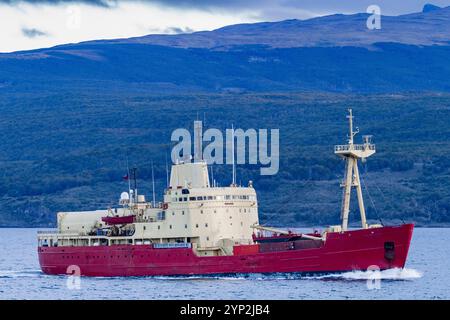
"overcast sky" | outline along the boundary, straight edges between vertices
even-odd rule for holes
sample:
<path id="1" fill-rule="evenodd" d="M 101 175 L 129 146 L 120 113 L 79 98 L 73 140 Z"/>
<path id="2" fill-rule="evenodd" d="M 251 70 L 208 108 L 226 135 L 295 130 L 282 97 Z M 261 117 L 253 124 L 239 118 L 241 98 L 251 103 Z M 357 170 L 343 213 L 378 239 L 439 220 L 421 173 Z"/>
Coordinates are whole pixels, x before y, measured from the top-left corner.
<path id="1" fill-rule="evenodd" d="M 429 2 L 441 6 L 450 6 L 450 0 L 434 0 L 430 1 L 410 0 L 249 0 L 86 0 L 0 0 L 0 52 L 7 52 L 47 47 L 59 44 L 70 43 L 96 39 L 106 39 L 139 36 L 154 33 L 179 33 L 214 29 L 230 24 L 265 21 L 274 21 L 293 18 L 302 19 L 336 13 L 348 13 L 365 12 L 368 6 L 373 4 L 380 5 L 382 15 L 396 15 L 420 11 L 425 3 Z"/>

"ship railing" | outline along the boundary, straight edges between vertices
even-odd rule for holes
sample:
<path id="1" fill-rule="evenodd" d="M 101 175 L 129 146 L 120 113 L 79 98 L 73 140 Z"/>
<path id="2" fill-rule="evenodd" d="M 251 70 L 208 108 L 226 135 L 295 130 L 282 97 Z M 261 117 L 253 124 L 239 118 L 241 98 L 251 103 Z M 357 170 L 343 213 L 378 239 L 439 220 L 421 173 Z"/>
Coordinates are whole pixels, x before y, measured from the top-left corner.
<path id="1" fill-rule="evenodd" d="M 38 233 L 37 237 L 41 239 L 46 238 L 79 238 L 80 236 L 80 234 L 76 233 L 69 233 L 51 232 L 40 232 L 42 233 Z"/>
<path id="2" fill-rule="evenodd" d="M 335 145 L 334 150 L 336 152 L 344 151 L 357 150 L 363 151 L 366 150 L 375 150 L 375 144 L 355 144 L 351 145 Z"/>
<path id="3" fill-rule="evenodd" d="M 57 230 L 41 230 L 37 231 L 37 234 L 57 234 L 60 232 Z"/>

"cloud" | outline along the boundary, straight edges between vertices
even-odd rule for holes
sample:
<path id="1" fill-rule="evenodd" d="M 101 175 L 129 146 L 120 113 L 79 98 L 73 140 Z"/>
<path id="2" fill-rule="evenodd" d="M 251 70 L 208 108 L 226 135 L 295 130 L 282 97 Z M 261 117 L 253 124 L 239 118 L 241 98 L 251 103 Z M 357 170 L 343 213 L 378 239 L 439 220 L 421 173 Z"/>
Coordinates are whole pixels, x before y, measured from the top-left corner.
<path id="1" fill-rule="evenodd" d="M 0 4 L 18 5 L 16 4 L 55 5 L 83 4 L 107 9 L 121 7 L 131 3 L 156 6 L 183 10 L 187 9 L 208 12 L 215 12 L 220 11 L 225 12 L 234 13 L 244 10 L 255 12 L 254 17 L 258 19 L 277 20 L 292 18 L 306 19 L 311 17 L 336 13 L 349 13 L 366 12 L 367 7 L 373 3 L 373 0 L 359 0 L 347 1 L 325 0 L 0 0 Z M 425 4 L 430 1 L 435 5 L 442 6 L 449 6 L 449 0 L 377 0 L 376 4 L 380 6 L 384 15 L 395 15 L 420 11 Z"/>
<path id="2" fill-rule="evenodd" d="M 196 30 L 186 26 L 186 27 L 167 26 L 169 27 L 157 28 L 159 27 L 154 27 L 146 28 L 145 31 L 151 34 L 179 34 L 192 33 L 196 31 Z"/>
<path id="3" fill-rule="evenodd" d="M 45 36 L 49 35 L 47 33 L 42 31 L 35 28 L 22 28 L 22 30 L 21 30 L 23 35 L 28 38 L 33 38 Z"/>
<path id="4" fill-rule="evenodd" d="M 109 7 L 64 1 L 54 5 L 42 2 L 28 1 L 14 2 L 14 5 L 6 5 L 4 0 L 0 0 L 0 31 L 0 52 L 9 52 L 42 48 L 67 43 L 76 43 L 89 40 L 126 38 L 143 36 L 151 33 L 166 34 L 190 33 L 196 31 L 211 30 L 234 24 L 259 22 L 253 18 L 254 10 L 210 10 L 188 9 L 164 6 L 147 1 L 119 0 L 115 7 Z M 32 32 L 28 34 L 37 36 L 30 38 L 21 29 L 34 29 L 47 33 L 40 36 Z"/>
<path id="5" fill-rule="evenodd" d="M 191 33 L 196 31 L 188 27 L 183 28 L 179 27 L 169 27 L 164 30 L 164 33 L 173 34 Z"/>
<path id="6" fill-rule="evenodd" d="M 0 0 L 0 5 L 1 3 L 5 4 L 14 5 L 22 3 L 35 4 L 45 4 L 49 5 L 70 4 L 79 3 L 86 4 L 108 8 L 117 5 L 117 4 L 119 0 Z"/>

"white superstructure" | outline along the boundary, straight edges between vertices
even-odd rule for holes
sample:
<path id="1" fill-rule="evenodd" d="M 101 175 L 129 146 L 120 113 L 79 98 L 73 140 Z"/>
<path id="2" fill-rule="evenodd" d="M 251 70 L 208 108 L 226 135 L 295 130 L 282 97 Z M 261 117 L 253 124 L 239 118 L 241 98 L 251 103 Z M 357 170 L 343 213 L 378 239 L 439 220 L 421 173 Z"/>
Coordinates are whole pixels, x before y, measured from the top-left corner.
<path id="1" fill-rule="evenodd" d="M 48 245 L 69 246 L 86 246 L 128 244 L 132 245 L 147 244 L 190 246 L 200 255 L 225 255 L 232 254 L 232 247 L 237 244 L 252 244 L 253 226 L 259 225 L 257 197 L 251 181 L 245 187 L 237 185 L 233 182 L 229 187 L 218 187 L 209 181 L 207 163 L 197 157 L 195 161 L 180 162 L 172 165 L 169 185 L 165 190 L 163 202 L 156 204 L 146 201 L 142 195 L 137 195 L 137 189 L 122 193 L 118 207 L 103 210 L 80 212 L 61 212 L 57 213 L 58 229 L 56 233 L 40 233 L 39 241 Z M 128 223 L 106 223 L 105 217 L 112 219 L 133 219 Z"/>

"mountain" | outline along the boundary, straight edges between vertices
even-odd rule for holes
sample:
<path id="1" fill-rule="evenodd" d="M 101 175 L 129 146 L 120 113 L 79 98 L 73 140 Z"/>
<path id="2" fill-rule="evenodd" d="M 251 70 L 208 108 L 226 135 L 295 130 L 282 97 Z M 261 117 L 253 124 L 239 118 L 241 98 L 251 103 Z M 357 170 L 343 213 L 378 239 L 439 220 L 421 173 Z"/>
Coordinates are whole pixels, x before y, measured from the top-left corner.
<path id="1" fill-rule="evenodd" d="M 441 9 L 441 7 L 431 4 L 425 4 L 423 8 L 422 12 L 425 13 L 432 11 L 439 10 Z"/>
<path id="2" fill-rule="evenodd" d="M 95 41 L 57 46 L 52 48 L 5 54 L 0 54 L 0 91 L 26 89 L 52 90 L 53 86 L 70 88 L 75 85 L 94 88 L 100 83 L 112 90 L 125 83 L 157 92 L 184 92 L 194 90 L 212 92 L 283 91 L 383 92 L 406 91 L 449 91 L 450 66 L 447 61 L 450 54 L 450 7 L 393 17 L 383 16 L 380 30 L 369 30 L 366 26 L 367 14 L 333 15 L 301 21 L 297 20 L 234 25 L 211 31 L 177 35 L 155 35 L 126 39 Z"/>
<path id="3" fill-rule="evenodd" d="M 109 43 L 131 43 L 148 44 L 186 48 L 206 48 L 218 50 L 226 50 L 233 46 L 252 45 L 263 45 L 273 48 L 318 47 L 338 47 L 345 46 L 370 47 L 374 44 L 383 42 L 398 43 L 410 45 L 448 45 L 450 41 L 450 7 L 441 8 L 427 4 L 422 12 L 397 16 L 381 16 L 381 30 L 371 30 L 367 28 L 367 20 L 370 15 L 364 13 L 348 15 L 338 14 L 305 20 L 298 20 L 294 19 L 277 22 L 268 22 L 248 24 L 241 24 L 224 27 L 213 31 L 194 32 L 190 34 L 170 35 L 151 35 L 128 39 L 111 40 L 96 42 L 100 44 Z"/>

